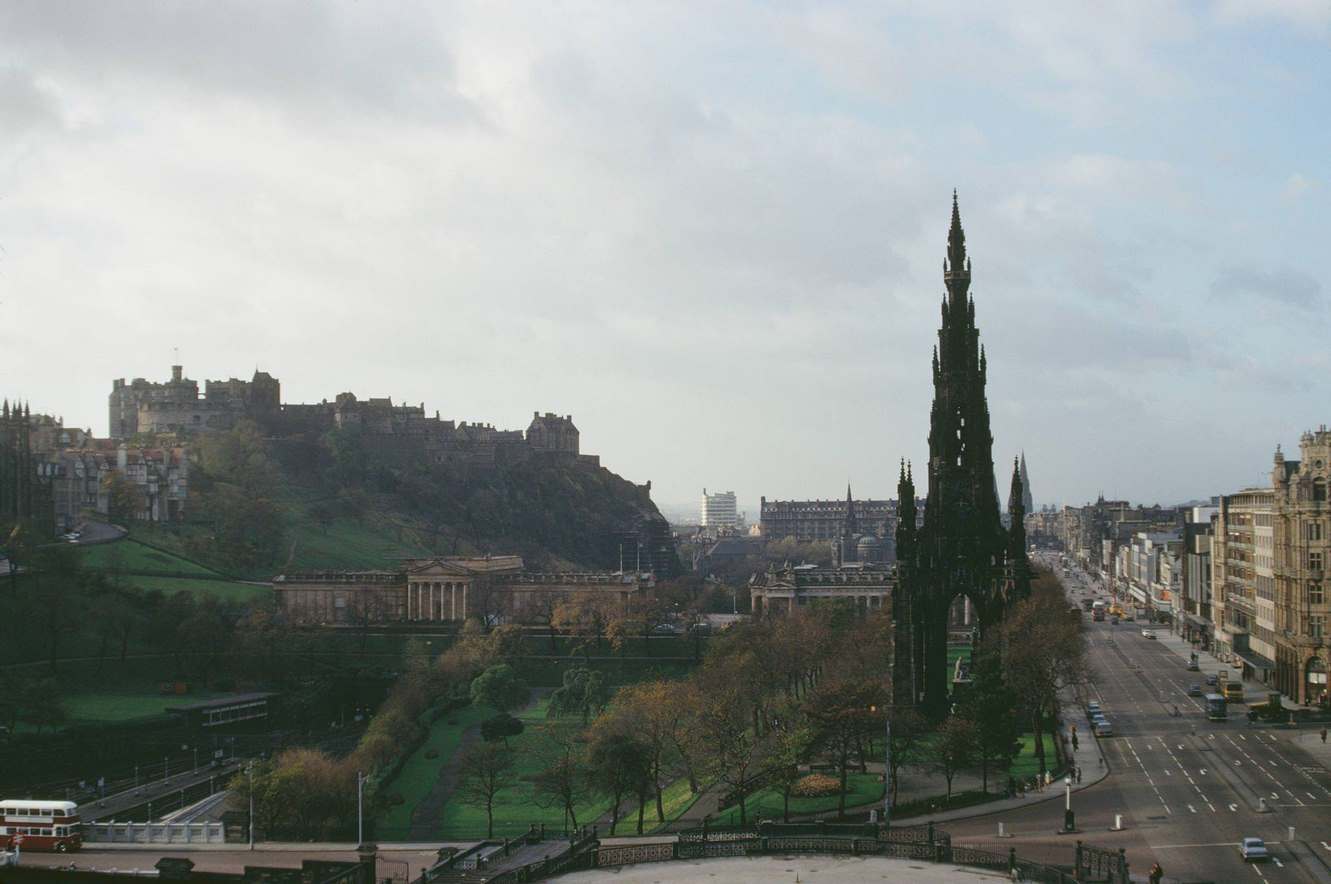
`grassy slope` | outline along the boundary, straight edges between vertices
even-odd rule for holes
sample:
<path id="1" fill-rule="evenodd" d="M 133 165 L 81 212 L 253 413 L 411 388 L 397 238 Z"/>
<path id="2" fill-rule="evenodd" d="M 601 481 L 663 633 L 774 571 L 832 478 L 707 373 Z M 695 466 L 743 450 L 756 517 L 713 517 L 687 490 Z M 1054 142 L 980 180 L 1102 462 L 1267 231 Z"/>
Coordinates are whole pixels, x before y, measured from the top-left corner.
<path id="1" fill-rule="evenodd" d="M 387 795 L 400 794 L 404 800 L 381 816 L 378 822 L 380 837 L 403 839 L 407 837 L 412 815 L 416 807 L 429 793 L 438 779 L 440 770 L 455 756 L 465 731 L 493 714 L 491 710 L 481 707 L 468 706 L 441 717 L 432 727 L 426 740 L 404 764 L 397 776 L 383 787 Z M 426 758 L 429 750 L 437 751 L 437 758 Z"/>
<path id="2" fill-rule="evenodd" d="M 80 547 L 80 558 L 82 566 L 91 570 L 108 570 L 116 568 L 126 571 L 143 571 L 168 572 L 180 576 L 193 576 L 223 578 L 218 572 L 183 556 L 153 548 L 130 538 L 121 541 Z"/>
<path id="3" fill-rule="evenodd" d="M 202 564 L 177 553 L 169 552 L 129 538 L 117 542 L 80 547 L 81 566 L 90 570 L 120 570 L 123 584 L 147 591 L 157 590 L 167 595 L 183 592 L 200 595 L 210 595 L 226 602 L 242 604 L 269 594 L 268 588 L 233 581 Z M 135 571 L 148 571 L 179 575 L 166 576 L 123 573 Z M 163 532 L 151 532 L 155 546 Z"/>

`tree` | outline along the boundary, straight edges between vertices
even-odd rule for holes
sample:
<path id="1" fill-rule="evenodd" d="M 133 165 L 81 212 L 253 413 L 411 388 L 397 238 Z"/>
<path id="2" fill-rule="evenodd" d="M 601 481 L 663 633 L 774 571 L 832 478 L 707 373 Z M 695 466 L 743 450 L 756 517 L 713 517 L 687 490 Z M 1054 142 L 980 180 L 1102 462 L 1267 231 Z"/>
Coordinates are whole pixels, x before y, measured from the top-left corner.
<path id="1" fill-rule="evenodd" d="M 770 734 L 772 744 L 769 760 L 772 784 L 781 790 L 783 801 L 783 822 L 789 822 L 789 803 L 791 792 L 802 776 L 801 768 L 816 744 L 817 732 L 811 721 L 797 702 L 789 702 L 774 708 Z"/>
<path id="2" fill-rule="evenodd" d="M 950 802 L 953 781 L 956 774 L 963 769 L 971 765 L 975 756 L 977 736 L 975 724 L 968 719 L 954 715 L 944 720 L 937 730 L 931 747 L 932 767 L 945 778 L 947 785 L 945 804 Z"/>
<path id="3" fill-rule="evenodd" d="M 506 713 L 502 713 L 484 721 L 481 726 L 482 739 L 492 743 L 502 740 L 506 748 L 509 736 L 517 736 L 524 732 L 524 723 L 519 719 Z"/>
<path id="4" fill-rule="evenodd" d="M 981 644 L 973 659 L 971 674 L 972 681 L 961 704 L 961 714 L 974 723 L 977 737 L 976 756 L 981 765 L 983 790 L 987 792 L 990 769 L 1007 770 L 1021 747 L 1016 709 L 1017 697 L 1004 679 L 999 649 L 992 643 Z"/>
<path id="5" fill-rule="evenodd" d="M 922 715 L 913 709 L 899 709 L 891 712 L 890 754 L 891 796 L 892 804 L 896 803 L 900 782 L 899 771 L 903 765 L 914 763 L 919 760 L 920 751 L 923 746 L 923 737 L 928 733 L 928 723 Z"/>
<path id="6" fill-rule="evenodd" d="M 641 835 L 643 824 L 643 806 L 650 787 L 650 751 L 643 743 L 629 735 L 606 729 L 594 736 L 588 755 L 588 782 L 600 793 L 612 799 L 610 835 L 614 835 L 619 819 L 620 808 L 625 795 L 634 794 L 640 796 L 638 830 Z"/>
<path id="7" fill-rule="evenodd" d="M 852 757 L 862 757 L 862 739 L 878 719 L 874 709 L 885 702 L 885 694 L 876 682 L 839 678 L 819 685 L 805 704 L 805 710 L 814 725 L 817 745 L 829 754 L 837 769 L 840 781 L 838 815 L 844 817 L 849 765 Z"/>
<path id="8" fill-rule="evenodd" d="M 530 695 L 530 689 L 519 677 L 513 667 L 507 664 L 498 664 L 489 667 L 472 681 L 470 691 L 473 704 L 490 706 L 502 714 L 525 705 Z"/>
<path id="9" fill-rule="evenodd" d="M 584 775 L 583 760 L 575 753 L 573 744 L 565 743 L 532 780 L 535 803 L 542 808 L 558 807 L 566 813 L 574 829 L 577 829 L 576 805 L 585 799 L 588 789 L 588 778 Z"/>
<path id="10" fill-rule="evenodd" d="M 655 799 L 658 822 L 665 822 L 662 794 L 667 765 L 673 762 L 675 711 L 671 703 L 672 682 L 661 680 L 623 687 L 618 693 L 609 713 L 615 725 L 624 731 L 634 735 L 648 748 L 650 777 Z"/>
<path id="11" fill-rule="evenodd" d="M 751 786 L 751 778 L 763 768 L 769 748 L 768 742 L 749 726 L 750 711 L 741 687 L 732 681 L 729 686 L 721 684 L 704 693 L 698 716 L 698 734 L 709 752 L 704 758 L 705 770 L 735 794 L 739 805 L 741 826 L 747 822 L 747 793 Z"/>
<path id="12" fill-rule="evenodd" d="M 1063 688 L 1079 686 L 1085 682 L 1085 642 L 1079 618 L 1069 618 L 1067 602 L 1057 582 L 1047 579 L 1047 570 L 1033 582 L 1031 595 L 1017 604 L 1004 621 L 1000 630 L 1001 652 L 1006 676 L 1026 715 L 1030 716 L 1035 742 L 1035 752 L 1042 770 L 1047 768 L 1043 737 L 1046 717 L 1056 708 L 1058 695 Z"/>
<path id="13" fill-rule="evenodd" d="M 610 690 L 602 673 L 582 667 L 566 670 L 563 674 L 561 687 L 552 692 L 547 710 L 548 717 L 561 717 L 571 715 L 579 715 L 583 724 L 587 724 L 592 716 L 599 714 L 610 699 Z"/>
<path id="14" fill-rule="evenodd" d="M 474 743 L 462 752 L 458 760 L 458 773 L 457 794 L 463 802 L 474 807 L 484 807 L 487 818 L 487 838 L 493 837 L 493 809 L 496 796 L 507 785 L 514 761 L 511 750 L 493 743 Z"/>
<path id="15" fill-rule="evenodd" d="M 106 474 L 101 481 L 102 490 L 107 500 L 107 514 L 114 523 L 126 524 L 135 519 L 143 508 L 143 499 L 138 487 L 121 473 L 112 471 Z"/>

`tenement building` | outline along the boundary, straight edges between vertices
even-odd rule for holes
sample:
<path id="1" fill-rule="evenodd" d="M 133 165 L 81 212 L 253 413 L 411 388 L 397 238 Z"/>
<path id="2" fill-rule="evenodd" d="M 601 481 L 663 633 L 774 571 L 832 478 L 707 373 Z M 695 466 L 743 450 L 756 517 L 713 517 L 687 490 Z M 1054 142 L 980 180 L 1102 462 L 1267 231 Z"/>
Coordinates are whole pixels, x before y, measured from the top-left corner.
<path id="1" fill-rule="evenodd" d="M 407 560 L 401 569 L 370 571 L 323 571 L 280 574 L 272 580 L 278 603 L 291 623 L 302 625 L 338 625 L 392 622 L 421 623 L 460 623 L 473 616 L 490 623 L 548 623 L 556 605 L 571 598 L 591 599 L 612 609 L 624 609 L 638 593 L 649 592 L 656 584 L 651 573 L 561 572 L 528 572 L 519 556 L 505 555 L 476 557 L 439 557 Z"/>
<path id="2" fill-rule="evenodd" d="M 1274 550 L 1274 496 L 1270 488 L 1252 488 L 1219 497 L 1211 541 L 1212 587 L 1215 616 L 1215 654 L 1240 668 L 1244 677 L 1267 682 L 1274 681 L 1277 636 L 1276 632 Z"/>
<path id="3" fill-rule="evenodd" d="M 769 615 L 785 615 L 801 607 L 834 600 L 847 600 L 862 611 L 876 610 L 890 605 L 895 578 L 890 567 L 878 564 L 854 563 L 830 568 L 814 565 L 770 566 L 768 571 L 754 575 L 749 584 L 751 612 L 756 616 Z"/>
<path id="4" fill-rule="evenodd" d="M 1300 703 L 1327 704 L 1327 684 L 1331 634 L 1326 629 L 1331 610 L 1327 597 L 1327 569 L 1331 556 L 1331 504 L 1328 500 L 1328 484 L 1331 480 L 1331 433 L 1324 424 L 1315 432 L 1305 432 L 1300 441 L 1300 460 L 1288 460 L 1277 447 L 1272 475 L 1274 512 L 1274 567 L 1277 638 L 1276 682 L 1283 693 Z"/>

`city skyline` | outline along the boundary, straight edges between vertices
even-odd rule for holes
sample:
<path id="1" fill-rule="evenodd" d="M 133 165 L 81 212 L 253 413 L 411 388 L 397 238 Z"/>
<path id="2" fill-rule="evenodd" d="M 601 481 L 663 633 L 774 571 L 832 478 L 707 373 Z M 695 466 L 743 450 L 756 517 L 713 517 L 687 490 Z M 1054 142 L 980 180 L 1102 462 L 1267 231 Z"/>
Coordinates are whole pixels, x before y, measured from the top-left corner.
<path id="1" fill-rule="evenodd" d="M 723 9 L 706 25 L 681 10 L 595 11 L 576 17 L 486 5 L 378 16 L 352 6 L 252 6 L 251 20 L 204 9 L 123 17 L 108 7 L 8 6 L 0 14 L 12 60 L 0 79 L 0 102 L 17 135 L 0 155 L 0 342 L 7 390 L 100 435 L 112 377 L 165 378 L 175 353 L 193 378 L 245 376 L 256 366 L 281 379 L 286 401 L 315 402 L 346 390 L 425 405 L 446 417 L 520 429 L 533 409 L 573 415 L 589 448 L 668 507 L 694 500 L 701 486 L 733 488 L 754 522 L 757 498 L 835 498 L 848 477 L 862 497 L 891 497 L 898 461 L 925 458 L 929 331 L 936 325 L 950 190 L 958 188 L 975 261 L 976 312 L 988 351 L 997 473 L 1024 449 L 1032 470 L 1036 503 L 1092 501 L 1097 493 L 1160 504 L 1202 498 L 1262 482 L 1275 447 L 1326 421 L 1315 380 L 1326 370 L 1327 298 L 1315 265 L 1331 173 L 1315 122 L 1324 118 L 1328 12 L 1317 5 L 1220 3 L 1106 11 L 1093 24 L 1062 10 Z M 52 358 L 53 335 L 72 344 Z M 284 35 L 306 35 L 296 54 Z"/>

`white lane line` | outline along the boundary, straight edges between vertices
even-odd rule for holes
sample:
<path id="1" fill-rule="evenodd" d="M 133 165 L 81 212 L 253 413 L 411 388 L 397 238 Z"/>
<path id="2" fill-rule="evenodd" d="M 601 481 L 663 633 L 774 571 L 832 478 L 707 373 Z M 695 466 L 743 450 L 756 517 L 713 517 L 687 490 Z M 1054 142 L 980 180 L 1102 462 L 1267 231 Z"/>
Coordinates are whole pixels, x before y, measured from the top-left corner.
<path id="1" fill-rule="evenodd" d="M 1306 792 L 1304 793 L 1308 795 L 1308 797 L 1314 800 L 1316 800 L 1317 795 L 1316 797 L 1312 792 Z"/>
<path id="2" fill-rule="evenodd" d="M 1279 858 L 1273 855 L 1272 854 L 1272 859 L 1275 863 L 1278 868 L 1283 868 L 1283 864 Z"/>
<path id="3" fill-rule="evenodd" d="M 1323 847 L 1329 851 L 1331 851 L 1331 844 L 1329 844 L 1325 841 L 1320 842 Z"/>
<path id="4" fill-rule="evenodd" d="M 1189 804 L 1190 805 L 1187 805 L 1191 813 L 1197 813 L 1196 809 L 1193 805 Z"/>

